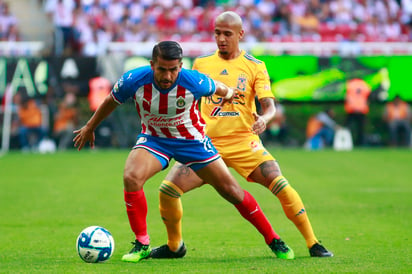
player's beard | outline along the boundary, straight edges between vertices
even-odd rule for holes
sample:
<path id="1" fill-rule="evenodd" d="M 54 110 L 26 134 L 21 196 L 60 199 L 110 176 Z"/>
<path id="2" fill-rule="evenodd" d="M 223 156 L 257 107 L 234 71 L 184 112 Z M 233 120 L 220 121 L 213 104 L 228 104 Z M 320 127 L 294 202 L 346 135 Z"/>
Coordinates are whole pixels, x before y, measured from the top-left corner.
<path id="1" fill-rule="evenodd" d="M 229 53 L 230 52 L 226 51 L 219 50 L 219 55 L 223 56 L 227 56 Z"/>

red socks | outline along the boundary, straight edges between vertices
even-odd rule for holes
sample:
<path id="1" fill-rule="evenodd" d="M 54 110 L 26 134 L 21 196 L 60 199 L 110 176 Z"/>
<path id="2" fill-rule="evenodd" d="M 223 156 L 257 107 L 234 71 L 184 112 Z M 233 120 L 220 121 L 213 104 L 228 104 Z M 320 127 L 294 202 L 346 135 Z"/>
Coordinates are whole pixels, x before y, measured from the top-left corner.
<path id="1" fill-rule="evenodd" d="M 124 191 L 124 198 L 126 205 L 127 213 L 130 225 L 132 230 L 135 234 L 137 240 L 144 245 L 148 245 L 150 241 L 149 235 L 147 233 L 147 225 L 146 221 L 147 213 L 147 204 L 144 191 L 140 190 L 141 191 L 129 192 Z M 271 225 L 253 196 L 244 190 L 245 195 L 243 201 L 235 206 L 242 216 L 255 226 L 256 229 L 261 233 L 264 238 L 266 243 L 270 244 L 274 238 L 279 239 L 280 237 L 276 234 Z"/>
<path id="2" fill-rule="evenodd" d="M 143 245 L 147 245 L 151 242 L 147 231 L 147 226 L 146 219 L 148 210 L 147 208 L 147 204 L 145 196 L 143 189 L 138 191 L 132 192 L 128 192 L 124 191 L 124 198 L 128 217 L 131 228 L 135 235 L 137 240 Z"/>
<path id="3" fill-rule="evenodd" d="M 276 234 L 271 225 L 258 204 L 252 195 L 245 190 L 244 191 L 245 195 L 243 201 L 235 206 L 242 216 L 255 226 L 255 227 L 262 235 L 265 239 L 266 244 L 270 244 L 274 238 L 279 239 L 279 235 Z"/>

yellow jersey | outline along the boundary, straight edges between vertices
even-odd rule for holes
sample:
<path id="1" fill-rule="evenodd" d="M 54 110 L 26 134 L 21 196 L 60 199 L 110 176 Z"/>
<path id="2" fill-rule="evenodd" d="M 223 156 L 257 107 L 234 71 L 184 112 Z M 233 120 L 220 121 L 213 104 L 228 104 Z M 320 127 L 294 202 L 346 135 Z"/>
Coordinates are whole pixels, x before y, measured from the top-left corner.
<path id="1" fill-rule="evenodd" d="M 220 96 L 214 95 L 206 98 L 202 98 L 200 107 L 202 116 L 206 123 L 206 134 L 212 138 L 227 136 L 242 136 L 251 134 L 251 128 L 254 121 L 253 112 L 256 112 L 255 98 L 261 99 L 267 97 L 274 98 L 270 85 L 270 79 L 264 62 L 257 59 L 242 50 L 240 55 L 236 58 L 231 60 L 224 60 L 218 56 L 218 51 L 210 55 L 199 57 L 194 61 L 193 68 L 215 80 L 222 82 L 230 87 L 236 88 L 237 94 L 231 104 L 227 103 L 222 107 L 220 105 L 222 100 Z"/>

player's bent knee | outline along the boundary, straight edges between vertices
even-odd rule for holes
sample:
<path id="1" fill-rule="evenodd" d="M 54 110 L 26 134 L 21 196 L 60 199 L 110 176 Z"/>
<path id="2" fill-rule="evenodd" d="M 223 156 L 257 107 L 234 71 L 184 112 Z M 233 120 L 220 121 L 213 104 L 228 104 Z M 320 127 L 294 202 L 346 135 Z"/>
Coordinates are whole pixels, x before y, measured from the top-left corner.
<path id="1" fill-rule="evenodd" d="M 145 184 L 145 179 L 140 176 L 135 172 L 124 172 L 123 176 L 123 180 L 124 186 L 127 191 L 137 191 L 143 188 L 144 182 Z"/>
<path id="2" fill-rule="evenodd" d="M 165 196 L 171 197 L 174 198 L 180 198 L 180 196 L 184 193 L 183 190 L 176 185 L 172 182 L 167 180 L 164 180 L 160 186 L 159 189 L 159 197 L 162 198 Z"/>

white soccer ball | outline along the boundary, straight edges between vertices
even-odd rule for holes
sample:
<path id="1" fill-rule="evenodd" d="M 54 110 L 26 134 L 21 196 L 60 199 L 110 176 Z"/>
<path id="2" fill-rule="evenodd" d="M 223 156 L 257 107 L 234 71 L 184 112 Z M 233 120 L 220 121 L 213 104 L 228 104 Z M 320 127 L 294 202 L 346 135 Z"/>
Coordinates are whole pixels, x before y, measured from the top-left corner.
<path id="1" fill-rule="evenodd" d="M 91 226 L 84 229 L 79 235 L 77 239 L 76 244 L 77 251 L 81 259 L 88 263 L 92 263 L 103 262 L 109 259 L 112 255 L 114 251 L 115 245 L 114 240 L 110 232 L 106 229 L 102 227 L 98 226 Z"/>

